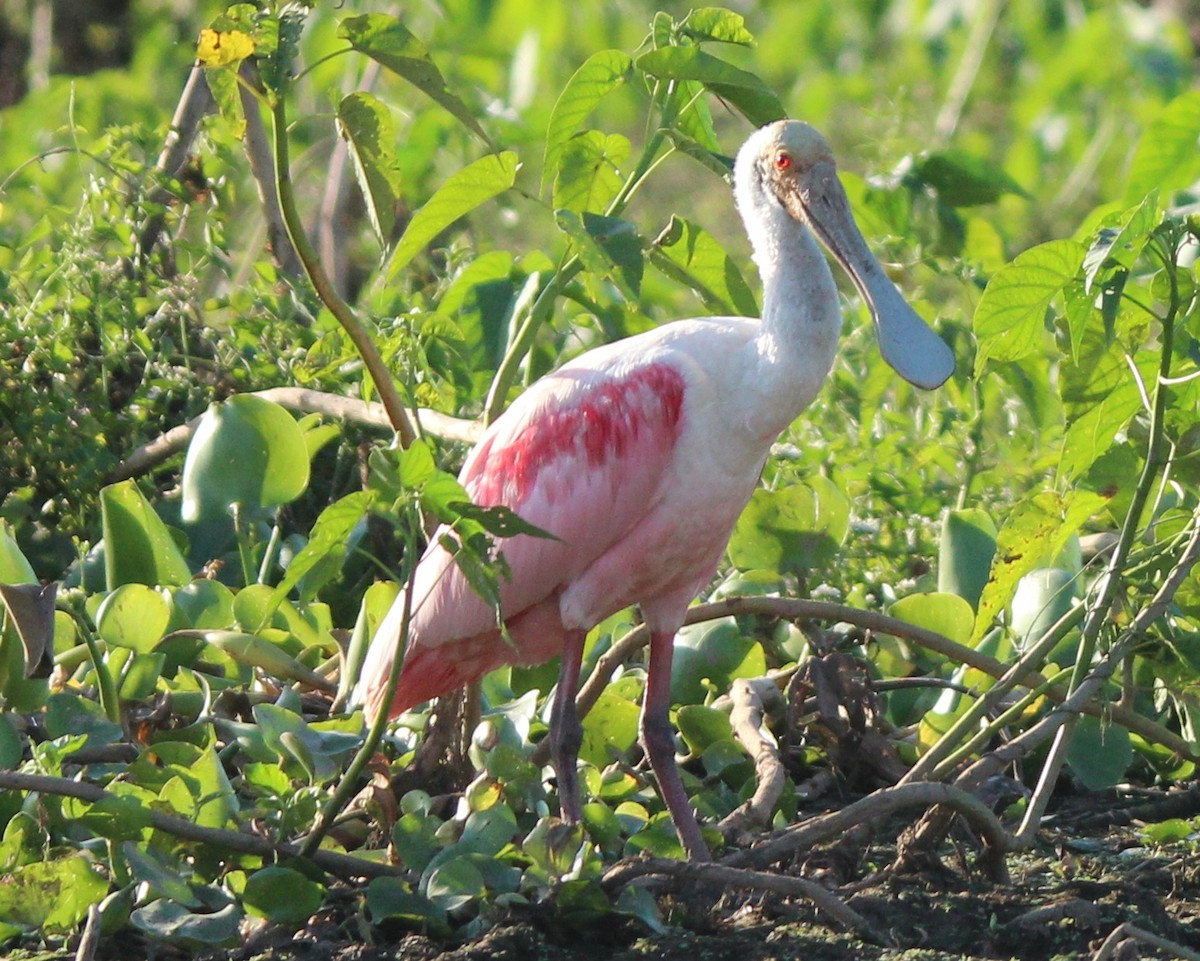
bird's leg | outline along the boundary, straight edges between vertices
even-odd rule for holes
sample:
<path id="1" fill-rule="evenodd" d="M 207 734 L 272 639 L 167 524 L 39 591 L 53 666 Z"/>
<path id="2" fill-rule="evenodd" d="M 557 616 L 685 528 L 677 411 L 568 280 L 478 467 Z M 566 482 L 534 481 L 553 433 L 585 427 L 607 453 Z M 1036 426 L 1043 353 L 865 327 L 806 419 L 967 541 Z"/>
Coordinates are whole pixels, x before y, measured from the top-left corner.
<path id="1" fill-rule="evenodd" d="M 657 780 L 660 791 L 684 848 L 692 861 L 710 861 L 711 857 L 681 781 L 676 761 L 674 736 L 669 717 L 671 668 L 674 634 L 665 632 L 651 632 L 650 655 L 641 721 L 642 740 Z"/>
<path id="2" fill-rule="evenodd" d="M 576 698 L 586 631 L 568 631 L 550 719 L 551 757 L 557 778 L 561 813 L 564 820 L 577 823 L 583 817 L 577 767 L 578 753 L 582 743 L 582 729 L 576 709 Z"/>

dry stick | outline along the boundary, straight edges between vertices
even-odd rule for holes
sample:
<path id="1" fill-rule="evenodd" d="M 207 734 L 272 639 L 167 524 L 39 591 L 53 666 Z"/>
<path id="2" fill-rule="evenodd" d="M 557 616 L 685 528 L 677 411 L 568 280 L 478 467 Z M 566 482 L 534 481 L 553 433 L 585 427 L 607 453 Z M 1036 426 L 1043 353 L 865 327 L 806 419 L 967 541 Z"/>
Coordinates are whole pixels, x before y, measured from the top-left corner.
<path id="1" fill-rule="evenodd" d="M 672 860 L 661 857 L 620 862 L 606 872 L 600 883 L 610 891 L 624 886 L 638 878 L 650 875 L 664 875 L 688 882 L 767 891 L 808 900 L 840 925 L 855 931 L 868 941 L 886 947 L 893 944 L 864 918 L 826 888 L 802 878 L 732 867 L 722 864 Z"/>
<path id="2" fill-rule="evenodd" d="M 738 851 L 720 860 L 723 865 L 761 869 L 785 859 L 794 853 L 843 834 L 859 824 L 882 820 L 908 808 L 927 808 L 939 805 L 948 806 L 961 815 L 981 838 L 984 846 L 984 865 L 994 875 L 1003 871 L 1003 855 L 1013 849 L 1013 839 L 985 803 L 973 795 L 953 785 L 929 782 L 918 783 L 883 788 L 864 798 L 836 811 L 814 817 L 788 828 L 747 850 Z"/>
<path id="3" fill-rule="evenodd" d="M 183 818 L 148 809 L 146 813 L 152 827 L 185 840 L 213 845 L 229 851 L 266 857 L 289 858 L 299 856 L 298 846 L 242 832 L 206 827 Z M 98 786 L 86 782 L 64 778 L 5 771 L 0 771 L 0 790 L 42 793 L 74 798 L 91 803 L 119 798 Z M 316 850 L 309 855 L 310 860 L 327 872 L 344 879 L 381 877 L 399 875 L 399 871 L 389 866 L 328 850 Z"/>
<path id="4" fill-rule="evenodd" d="M 771 597 L 734 597 L 689 608 L 685 624 L 707 621 L 723 616 L 753 614 L 797 620 L 815 620 L 850 623 L 868 629 L 902 638 L 997 678 L 1003 677 L 1009 667 L 994 658 L 958 644 L 941 635 L 877 612 L 860 610 L 842 605 L 803 599 Z M 623 637 L 601 656 L 578 695 L 577 710 L 581 719 L 591 709 L 607 685 L 614 670 L 648 642 L 645 626 L 639 626 Z M 1087 704 L 1082 712 L 1109 718 L 1149 741 L 1161 744 L 1186 759 L 1200 762 L 1200 754 L 1184 739 L 1149 719 L 1116 705 Z M 1036 671 L 1027 671 L 1021 681 L 1029 687 L 1046 684 L 1046 678 Z M 1067 696 L 1061 687 L 1052 686 L 1045 691 L 1050 699 L 1060 702 Z M 543 764 L 548 754 L 535 753 Z"/>
<path id="5" fill-rule="evenodd" d="M 301 388 L 277 387 L 253 392 L 253 396 L 264 398 L 292 410 L 346 420 L 364 426 L 391 430 L 392 426 L 383 404 Z M 201 419 L 197 416 L 185 424 L 176 427 L 139 447 L 108 476 L 110 483 L 142 475 L 172 456 L 185 450 Z M 482 424 L 473 420 L 456 418 L 433 410 L 419 409 L 418 416 L 425 432 L 446 440 L 473 443 L 482 433 Z"/>
<path id="6" fill-rule="evenodd" d="M 784 789 L 786 775 L 779 757 L 779 748 L 773 737 L 765 729 L 765 719 L 770 705 L 781 703 L 781 693 L 773 681 L 767 678 L 741 679 L 733 681 L 730 694 L 733 705 L 730 715 L 730 722 L 735 736 L 744 746 L 754 761 L 757 786 L 751 798 L 720 822 L 719 827 L 724 831 L 741 832 L 747 825 L 762 828 L 770 824 L 773 809 Z"/>
<path id="7" fill-rule="evenodd" d="M 101 935 L 101 912 L 99 903 L 91 903 L 88 908 L 85 923 L 73 961 L 93 961 Z"/>
<path id="8" fill-rule="evenodd" d="M 1200 954 L 1181 945 L 1145 930 L 1128 922 L 1124 922 L 1114 929 L 1099 947 L 1090 961 L 1108 961 L 1116 956 L 1116 952 L 1121 943 L 1127 940 L 1137 940 L 1151 947 L 1167 952 L 1181 961 L 1200 961 Z"/>

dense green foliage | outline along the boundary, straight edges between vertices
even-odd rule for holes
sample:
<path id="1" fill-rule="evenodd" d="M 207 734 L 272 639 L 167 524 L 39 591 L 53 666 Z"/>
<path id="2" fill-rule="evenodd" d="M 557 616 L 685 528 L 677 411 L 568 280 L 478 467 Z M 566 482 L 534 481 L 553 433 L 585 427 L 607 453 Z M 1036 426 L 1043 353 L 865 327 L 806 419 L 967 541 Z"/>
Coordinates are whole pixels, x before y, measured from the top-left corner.
<path id="1" fill-rule="evenodd" d="M 59 780 L 0 782 L 0 937 L 71 932 L 100 901 L 106 933 L 127 927 L 192 948 L 231 943 L 247 916 L 299 928 L 326 901 L 333 877 L 372 876 L 349 912 L 384 930 L 482 931 L 510 905 L 554 899 L 567 916 L 619 911 L 659 924 L 658 909 L 642 888 L 602 889 L 603 868 L 626 853 L 678 854 L 678 842 L 634 746 L 645 667 L 628 662 L 584 720 L 585 825 L 563 826 L 536 747 L 556 666 L 496 672 L 483 683 L 484 717 L 468 739 L 462 801 L 447 805 L 440 770 L 393 801 L 384 773 L 421 765 L 423 712 L 408 716 L 364 753 L 361 714 L 341 710 L 365 643 L 412 566 L 428 515 L 453 524 L 464 566 L 485 597 L 504 573 L 489 544 L 519 529 L 519 518 L 471 508 L 452 476 L 464 450 L 435 429 L 403 451 L 377 426 L 292 413 L 250 391 L 293 386 L 490 421 L 530 381 L 583 349 L 686 315 L 755 312 L 757 284 L 724 180 L 732 153 L 753 127 L 786 114 L 811 121 L 831 139 L 858 222 L 908 298 L 954 347 L 960 368 L 945 388 L 927 395 L 899 382 L 879 357 L 863 307 L 848 293 L 842 353 L 825 392 L 776 447 L 711 596 L 823 597 L 934 631 L 953 642 L 932 649 L 910 633 L 799 626 L 778 610 L 698 623 L 682 632 L 673 685 L 690 793 L 710 826 L 754 792 L 756 771 L 720 700 L 735 680 L 847 653 L 875 680 L 930 679 L 883 695 L 870 729 L 916 777 L 971 781 L 1014 757 L 1029 788 L 1063 762 L 1084 788 L 1191 777 L 1199 750 L 1200 583 L 1193 572 L 1200 492 L 1200 363 L 1193 183 L 1200 174 L 1200 109 L 1187 30 L 1158 9 L 1127 3 L 759 3 L 747 11 L 448 0 L 400 20 L 358 9 L 208 4 L 202 22 L 169 24 L 147 6 L 130 67 L 51 84 L 0 114 L 0 565 L 4 617 L 0 653 L 0 773 Z M 868 792 L 890 779 L 884 768 L 848 768 L 829 738 L 794 733 L 787 783 L 771 815 L 780 827 L 797 813 L 796 783 L 831 767 L 847 791 Z M 159 162 L 172 111 L 198 52 L 215 102 L 178 170 Z M 989 752 L 1082 687 L 1086 711 L 1047 756 L 1039 742 L 1011 758 Z M 280 165 L 283 219 L 298 212 L 317 250 L 295 233 L 298 260 L 257 192 L 264 160 Z M 136 448 L 201 414 L 185 454 L 130 469 Z M 300 858 L 229 847 L 248 824 L 269 843 L 324 845 Z M 627 611 L 594 631 L 585 670 L 634 628 Z M 357 319 L 391 374 L 376 384 L 353 330 Z M 1081 554 L 1079 535 L 1112 533 L 1105 552 Z M 996 679 L 1018 659 L 1044 677 Z M 70 777 L 108 791 L 68 797 Z M 328 823 L 359 790 L 354 819 Z M 188 835 L 171 817 L 225 834 Z"/>

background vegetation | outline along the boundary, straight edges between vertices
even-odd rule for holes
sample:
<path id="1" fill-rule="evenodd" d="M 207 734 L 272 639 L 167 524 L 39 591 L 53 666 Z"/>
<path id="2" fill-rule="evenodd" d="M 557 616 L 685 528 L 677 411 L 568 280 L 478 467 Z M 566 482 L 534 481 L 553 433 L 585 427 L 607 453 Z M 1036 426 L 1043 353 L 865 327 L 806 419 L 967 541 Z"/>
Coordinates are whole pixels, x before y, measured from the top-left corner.
<path id="1" fill-rule="evenodd" d="M 984 840 L 978 870 L 1001 878 L 1007 853 L 1028 850 L 1056 791 L 1169 786 L 1195 774 L 1200 585 L 1194 572 L 1200 498 L 1194 200 L 1200 109 L 1187 11 L 1166 3 L 759 2 L 733 12 L 682 5 L 457 2 L 402 7 L 140 3 L 96 22 L 82 48 L 45 29 L 46 2 L 4 11 L 3 49 L 26 52 L 27 75 L 2 74 L 0 125 L 0 568 L 5 613 L 0 655 L 1 936 L 58 938 L 87 926 L 195 949 L 232 943 L 254 918 L 297 929 L 323 909 L 353 930 L 479 934 L 517 906 L 548 903 L 575 920 L 615 911 L 659 926 L 662 906 L 611 865 L 625 854 L 679 852 L 634 743 L 642 679 L 631 611 L 595 631 L 587 665 L 617 679 L 590 702 L 585 741 L 586 831 L 559 826 L 537 747 L 554 667 L 494 674 L 483 686 L 483 721 L 423 741 L 424 713 L 408 717 L 341 777 L 363 740 L 361 715 L 341 710 L 363 643 L 409 569 L 428 514 L 455 521 L 485 590 L 487 541 L 504 519 L 460 509 L 451 480 L 473 431 L 533 379 L 586 347 L 697 313 L 754 313 L 757 283 L 722 175 L 753 126 L 785 114 L 811 121 L 831 139 L 860 225 L 906 295 L 955 348 L 960 369 L 944 389 L 925 395 L 899 382 L 879 358 L 861 304 L 847 291 L 842 353 L 825 392 L 778 444 L 709 600 L 741 597 L 683 632 L 674 688 L 690 790 L 710 825 L 724 818 L 731 845 L 793 820 L 825 787 L 908 808 L 951 804 Z M 764 801 L 759 754 L 735 719 L 744 694 L 783 702 L 775 724 L 782 778 Z M 938 847 L 946 827 L 930 817 L 911 829 L 893 867 Z M 978 789 L 1002 771 L 1011 822 L 977 810 Z M 1143 844 L 1193 843 L 1190 815 L 1148 828 Z M 389 446 L 400 402 L 423 439 Z M 373 379 L 362 339 L 374 345 L 390 376 Z M 870 940 L 869 923 L 823 908 Z"/>

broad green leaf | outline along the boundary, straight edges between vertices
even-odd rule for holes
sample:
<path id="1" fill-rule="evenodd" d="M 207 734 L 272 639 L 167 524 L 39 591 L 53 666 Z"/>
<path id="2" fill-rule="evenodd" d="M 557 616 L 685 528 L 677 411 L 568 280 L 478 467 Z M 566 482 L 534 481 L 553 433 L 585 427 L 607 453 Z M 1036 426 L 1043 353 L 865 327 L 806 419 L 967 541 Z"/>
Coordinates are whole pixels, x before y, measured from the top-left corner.
<path id="1" fill-rule="evenodd" d="M 187 523 L 227 516 L 235 505 L 252 514 L 276 508 L 295 499 L 308 487 L 309 461 L 304 436 L 292 415 L 278 404 L 246 393 L 208 407 L 189 444 L 183 470 L 181 515 Z"/>
<path id="2" fill-rule="evenodd" d="M 1165 107 L 1157 118 L 1149 124 L 1141 135 L 1130 166 L 1126 196 L 1127 203 L 1136 203 L 1153 190 L 1164 196 L 1190 185 L 1200 174 L 1200 91 L 1190 91 L 1179 96 Z"/>
<path id="3" fill-rule="evenodd" d="M 194 912 L 176 902 L 161 898 L 134 911 L 130 918 L 134 926 L 155 940 L 179 941 L 188 944 L 232 946 L 237 940 L 242 914 L 236 903 L 230 903 L 216 911 L 203 913 Z"/>
<path id="4" fill-rule="evenodd" d="M 105 487 L 100 493 L 100 501 L 107 589 L 111 591 L 124 584 L 133 583 L 156 586 L 186 584 L 191 578 L 191 570 L 172 533 L 133 481 L 129 480 Z"/>
<path id="5" fill-rule="evenodd" d="M 591 55 L 569 80 L 556 101 L 547 126 L 545 152 L 543 162 L 541 189 L 557 174 L 558 159 L 566 143 L 579 129 L 584 119 L 606 95 L 629 80 L 633 63 L 627 54 L 616 50 L 604 50 Z"/>
<path id="6" fill-rule="evenodd" d="M 698 46 L 667 46 L 641 55 L 635 62 L 635 68 L 659 79 L 691 80 L 700 82 L 710 91 L 736 107 L 752 123 L 759 126 L 784 118 L 786 113 L 777 95 L 766 83 L 756 76 L 704 51 Z"/>
<path id="7" fill-rule="evenodd" d="M 464 907 L 473 901 L 483 898 L 487 892 L 483 877 L 478 867 L 466 856 L 461 856 L 449 860 L 441 864 L 430 873 L 423 892 L 436 907 L 446 911 L 453 911 Z"/>
<path id="8" fill-rule="evenodd" d="M 220 650 L 239 663 L 261 670 L 277 678 L 302 682 L 320 690 L 331 690 L 332 684 L 326 678 L 308 668 L 263 636 L 233 631 L 217 630 L 202 632 L 203 642 Z"/>
<path id="9" fill-rule="evenodd" d="M 1061 479 L 1071 481 L 1085 471 L 1110 448 L 1118 433 L 1142 407 L 1141 393 L 1129 367 L 1127 351 L 1119 344 L 1108 345 L 1098 332 L 1082 343 L 1078 362 L 1062 363 L 1059 375 L 1059 385 L 1067 427 L 1062 443 L 1058 472 Z M 1141 351 L 1134 357 L 1145 383 L 1151 383 L 1155 376 L 1157 352 Z"/>
<path id="10" fill-rule="evenodd" d="M 1070 240 L 1055 240 L 1027 250 L 991 278 L 976 309 L 974 324 L 978 347 L 975 365 L 975 377 L 982 373 L 989 358 L 1002 362 L 1019 360 L 1034 352 L 1042 343 L 1047 311 L 1052 301 L 1077 274 L 1084 255 L 1083 247 Z"/>
<path id="11" fill-rule="evenodd" d="M 429 242 L 447 227 L 480 205 L 512 187 L 519 165 L 516 153 L 505 152 L 485 156 L 452 175 L 413 216 L 397 245 L 386 272 L 388 282 L 394 281 L 400 272 Z"/>
<path id="12" fill-rule="evenodd" d="M 719 7 L 704 7 L 691 10 L 685 18 L 679 29 L 680 34 L 701 42 L 710 40 L 750 47 L 754 45 L 754 37 L 746 28 L 743 16 L 730 10 Z"/>
<path id="13" fill-rule="evenodd" d="M 175 591 L 172 598 L 176 609 L 184 615 L 190 627 L 199 630 L 225 629 L 231 626 L 234 620 L 234 596 L 230 589 L 218 581 L 200 578 L 189 582 Z"/>
<path id="14" fill-rule="evenodd" d="M 589 271 L 595 276 L 612 278 L 627 300 L 636 302 L 640 290 L 643 264 L 640 240 L 634 228 L 627 221 L 585 213 L 582 219 L 572 210 L 560 209 L 555 212 L 555 220 L 560 229 L 570 238 L 576 251 Z"/>
<path id="15" fill-rule="evenodd" d="M 140 653 L 150 653 L 162 638 L 169 624 L 171 615 L 169 603 L 158 590 L 140 583 L 129 583 L 117 588 L 105 599 L 96 616 L 96 625 L 99 635 L 107 644 L 131 649 Z"/>
<path id="16" fill-rule="evenodd" d="M 398 138 L 390 111 L 387 106 L 369 93 L 357 92 L 346 97 L 339 103 L 337 119 L 339 132 L 347 142 L 356 178 L 365 201 L 369 220 L 383 249 L 389 246 L 395 224 L 395 209 L 401 186 L 399 173 L 396 168 L 395 148 Z"/>
<path id="17" fill-rule="evenodd" d="M 444 108 L 462 124 L 490 145 L 490 139 L 479 124 L 475 112 L 459 97 L 448 90 L 443 76 L 433 61 L 425 45 L 418 39 L 395 17 L 377 12 L 345 19 L 339 24 L 338 36 L 348 41 L 353 48 L 370 57 L 411 83 Z"/>
<path id="18" fill-rule="evenodd" d="M 412 892 L 407 883 L 396 877 L 376 877 L 366 887 L 366 906 L 368 916 L 373 923 L 380 924 L 386 921 L 405 922 L 422 931 L 431 924 L 438 928 L 446 923 L 445 910 L 438 907 L 426 898 Z"/>
<path id="19" fill-rule="evenodd" d="M 1067 761 L 1076 777 L 1091 791 L 1101 791 L 1112 787 L 1121 781 L 1133 760 L 1133 751 L 1128 730 L 1103 719 L 1084 714 L 1077 719 L 1069 740 L 1067 752 Z"/>
<path id="20" fill-rule="evenodd" d="M 247 34 L 237 30 L 221 31 L 205 28 L 201 30 L 197 45 L 196 58 L 200 66 L 208 68 L 216 68 L 234 66 L 255 53 L 255 41 Z"/>
<path id="21" fill-rule="evenodd" d="M 906 596 L 895 602 L 888 610 L 889 615 L 921 628 L 938 633 L 960 644 L 964 644 L 969 641 L 974 623 L 974 611 L 969 603 L 957 594 L 947 593 L 917 593 Z"/>
<path id="22" fill-rule="evenodd" d="M 216 828 L 225 828 L 229 826 L 239 808 L 238 800 L 216 750 L 211 744 L 203 747 L 187 742 L 159 740 L 155 746 L 155 759 L 160 767 L 161 775 L 170 777 L 160 792 L 160 798 L 171 804 L 181 815 L 201 825 Z M 155 762 L 147 759 L 145 763 L 149 765 Z"/>
<path id="23" fill-rule="evenodd" d="M 470 851 L 490 857 L 494 857 L 504 848 L 512 842 L 519 832 L 517 820 L 508 804 L 501 802 L 479 811 L 474 811 L 468 816 L 456 848 L 464 852 Z"/>
<path id="24" fill-rule="evenodd" d="M 1064 495 L 1053 491 L 1045 491 L 1020 502 L 1012 511 L 999 531 L 991 575 L 980 600 L 970 643 L 976 644 L 988 631 L 1002 610 L 1010 603 L 1020 579 L 1034 569 L 1044 565 L 1046 556 L 1056 556 L 1083 524 L 1105 505 L 1106 499 L 1087 490 L 1076 490 Z"/>
<path id="25" fill-rule="evenodd" d="M 595 130 L 587 130 L 573 136 L 563 145 L 554 179 L 552 198 L 553 205 L 580 214 L 585 212 L 602 213 L 621 188 L 620 168 L 630 157 L 630 142 L 621 134 L 608 134 Z"/>
<path id="26" fill-rule="evenodd" d="M 691 752 L 695 754 L 701 754 L 714 742 L 732 738 L 732 730 L 728 714 L 717 709 L 698 704 L 685 704 L 678 709 L 676 720 L 680 733 Z"/>
<path id="27" fill-rule="evenodd" d="M 711 686 L 718 693 L 726 693 L 733 680 L 740 677 L 761 676 L 766 671 L 765 655 L 760 644 L 742 634 L 734 618 L 727 617 L 683 627 L 677 637 L 672 665 L 671 694 L 672 702 L 679 704 L 702 704 Z"/>
<path id="28" fill-rule="evenodd" d="M 964 599 L 974 608 L 978 606 L 980 597 L 989 578 L 996 547 L 997 530 L 990 516 L 983 510 L 976 508 L 948 510 L 943 517 L 938 560 L 938 592 L 954 594 Z"/>
<path id="29" fill-rule="evenodd" d="M 1007 193 L 1026 196 L 1025 192 L 1004 170 L 985 159 L 962 151 L 953 149 L 935 152 L 920 158 L 916 164 L 916 171 L 924 182 L 935 189 L 941 201 L 954 207 L 964 207 L 992 203 Z"/>
<path id="30" fill-rule="evenodd" d="M 84 919 L 90 906 L 97 903 L 107 894 L 109 882 L 92 867 L 90 859 L 81 853 L 58 860 L 37 861 L 19 868 L 5 877 L 4 884 L 0 885 L 0 916 L 8 921 L 34 927 L 49 935 L 69 933 Z"/>
<path id="31" fill-rule="evenodd" d="M 786 572 L 801 572 L 831 561 L 849 530 L 850 504 L 835 484 L 822 477 L 815 477 L 807 484 L 797 483 L 774 491 L 760 488 L 754 494 L 738 521 L 728 549 L 732 563 L 741 570 L 764 569 Z"/>
<path id="32" fill-rule="evenodd" d="M 717 240 L 701 228 L 673 215 L 670 223 L 655 240 L 649 251 L 651 262 L 665 275 L 691 288 L 709 310 L 716 314 L 758 316 L 759 308 L 754 296 L 736 264 Z"/>
<path id="33" fill-rule="evenodd" d="M 614 754 L 623 755 L 637 741 L 639 710 L 635 703 L 606 689 L 601 694 L 596 703 L 583 720 L 583 740 L 579 755 L 582 760 L 601 768 L 613 762 Z"/>
<path id="34" fill-rule="evenodd" d="M 1023 650 L 1037 642 L 1057 621 L 1071 610 L 1081 591 L 1078 569 L 1073 571 L 1058 567 L 1039 567 L 1022 577 L 1018 583 L 1011 605 L 1012 613 L 1011 624 L 1019 649 Z M 1075 643 L 1067 643 L 1062 651 L 1056 646 L 1047 659 L 1065 667 L 1074 662 Z"/>
<path id="35" fill-rule="evenodd" d="M 0 583 L 13 584 L 38 584 L 38 579 L 32 567 L 19 547 L 7 522 L 0 520 Z"/>
<path id="36" fill-rule="evenodd" d="M 247 878 L 241 900 L 249 913 L 292 928 L 302 926 L 320 908 L 325 892 L 324 886 L 313 881 L 297 870 L 283 866 L 270 866 L 256 871 Z"/>

